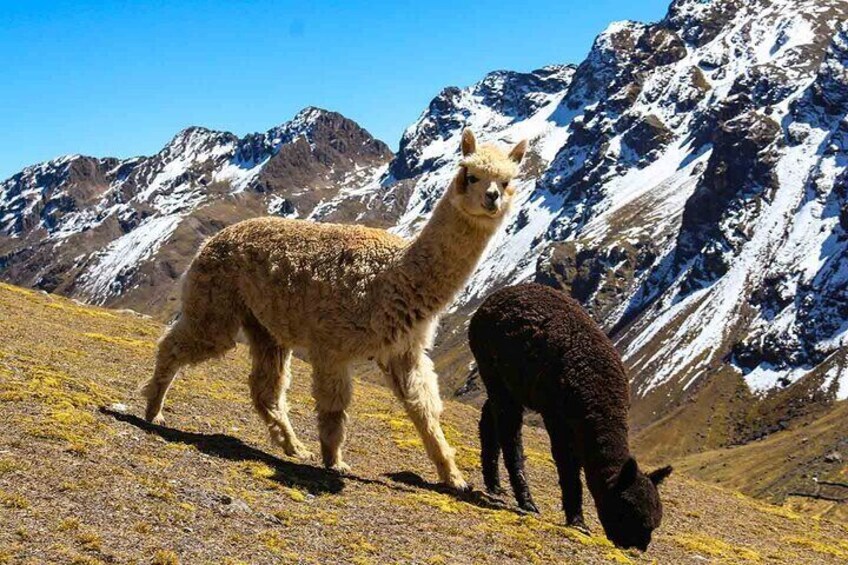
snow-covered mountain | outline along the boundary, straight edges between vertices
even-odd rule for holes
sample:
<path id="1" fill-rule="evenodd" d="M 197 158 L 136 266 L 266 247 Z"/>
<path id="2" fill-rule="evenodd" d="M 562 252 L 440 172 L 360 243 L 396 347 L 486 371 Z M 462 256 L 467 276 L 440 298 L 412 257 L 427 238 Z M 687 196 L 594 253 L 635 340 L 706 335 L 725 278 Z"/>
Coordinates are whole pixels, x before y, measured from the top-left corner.
<path id="1" fill-rule="evenodd" d="M 596 39 L 586 59 L 578 65 L 549 66 L 529 73 L 497 71 L 468 88 L 445 88 L 405 132 L 396 155 L 351 122 L 335 114 L 309 108 L 284 126 L 246 138 L 195 128 L 185 130 L 155 157 L 123 161 L 72 156 L 32 167 L 4 182 L 0 194 L 0 267 L 5 278 L 103 303 L 159 306 L 202 238 L 233 220 L 268 212 L 326 221 L 359 221 L 412 236 L 427 218 L 456 169 L 461 129 L 471 126 L 482 140 L 510 143 L 529 137 L 532 151 L 523 169 L 516 211 L 446 318 L 437 353 L 445 381 L 466 394 L 475 390 L 474 368 L 464 344 L 467 316 L 490 290 L 515 281 L 536 280 L 563 288 L 582 301 L 615 338 L 632 373 L 636 425 L 678 421 L 684 404 L 702 406 L 697 425 L 714 426 L 700 445 L 719 445 L 755 437 L 848 395 L 848 232 L 848 4 L 836 0 L 675 0 L 664 19 L 654 24 L 616 22 Z"/>
<path id="2" fill-rule="evenodd" d="M 643 397 L 662 389 L 662 396 L 679 397 L 715 372 L 731 367 L 756 392 L 784 388 L 808 376 L 822 393 L 840 398 L 848 398 L 848 366 L 843 347 L 848 339 L 848 295 L 846 291 L 846 149 L 848 82 L 846 75 L 846 3 L 799 0 L 745 2 L 692 0 L 673 3 L 666 18 L 655 25 L 616 22 L 597 38 L 587 59 L 574 70 L 566 67 L 553 74 L 566 88 L 546 92 L 540 75 L 523 81 L 519 89 L 504 80 L 503 95 L 491 93 L 502 76 L 496 73 L 466 91 L 446 90 L 407 132 L 391 170 L 411 174 L 425 169 L 397 230 L 408 233 L 416 215 L 433 201 L 434 156 L 455 145 L 464 123 L 485 131 L 485 138 L 511 141 L 529 135 L 537 160 L 528 173 L 541 176 L 525 187 L 519 212 L 496 243 L 458 304 L 471 303 L 505 281 L 535 279 L 566 288 L 590 307 L 616 337 L 633 373 L 635 393 Z M 516 94 L 531 91 L 534 104 L 517 102 Z"/>

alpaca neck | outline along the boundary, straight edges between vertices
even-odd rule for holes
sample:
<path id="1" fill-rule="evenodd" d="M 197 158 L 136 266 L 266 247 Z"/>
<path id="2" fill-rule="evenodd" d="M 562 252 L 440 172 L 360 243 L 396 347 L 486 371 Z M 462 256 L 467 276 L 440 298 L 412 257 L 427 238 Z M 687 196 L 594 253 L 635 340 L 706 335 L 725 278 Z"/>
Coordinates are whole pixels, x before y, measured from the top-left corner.
<path id="1" fill-rule="evenodd" d="M 491 220 L 477 220 L 458 210 L 447 195 L 439 201 L 430 219 L 416 239 L 407 248 L 394 266 L 384 273 L 384 282 L 388 284 L 381 291 L 398 297 L 414 311 L 414 320 L 428 319 L 442 311 L 462 288 L 474 270 L 499 222 Z M 386 301 L 388 297 L 383 295 L 380 301 Z"/>
<path id="2" fill-rule="evenodd" d="M 596 415 L 588 420 L 585 425 L 583 452 L 584 466 L 587 485 L 597 501 L 600 494 L 608 490 L 610 481 L 617 476 L 623 465 L 631 456 L 628 445 L 627 422 L 605 416 Z"/>

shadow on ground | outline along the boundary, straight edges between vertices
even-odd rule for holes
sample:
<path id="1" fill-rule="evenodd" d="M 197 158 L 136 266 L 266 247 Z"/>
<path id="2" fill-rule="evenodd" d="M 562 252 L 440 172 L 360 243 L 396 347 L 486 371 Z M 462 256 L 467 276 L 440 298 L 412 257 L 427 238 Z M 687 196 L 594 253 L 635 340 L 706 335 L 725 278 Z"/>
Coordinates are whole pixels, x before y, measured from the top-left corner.
<path id="1" fill-rule="evenodd" d="M 191 445 L 205 454 L 223 459 L 234 461 L 255 461 L 264 463 L 275 469 L 275 475 L 270 478 L 288 487 L 303 489 L 312 494 L 336 494 L 343 490 L 344 482 L 341 476 L 334 472 L 318 467 L 283 460 L 246 444 L 241 440 L 229 435 L 217 433 L 209 434 L 183 431 L 150 423 L 137 416 L 101 407 L 100 412 L 117 420 L 134 426 L 146 432 L 155 434 L 169 442 Z"/>
<path id="2" fill-rule="evenodd" d="M 478 490 L 472 490 L 465 492 L 459 492 L 442 484 L 428 482 L 416 473 L 409 471 L 400 471 L 402 472 L 390 473 L 383 475 L 394 482 L 416 488 L 428 490 L 452 496 L 463 502 L 486 509 L 495 510 L 507 510 L 519 514 L 525 514 L 523 511 L 507 505 L 498 499 Z"/>
<path id="3" fill-rule="evenodd" d="M 119 421 L 156 435 L 169 442 L 190 445 L 207 455 L 232 461 L 253 461 L 265 463 L 275 470 L 275 475 L 270 478 L 285 486 L 304 490 L 314 495 L 323 494 L 338 494 L 344 489 L 345 479 L 371 485 L 379 485 L 390 489 L 407 492 L 422 489 L 449 495 L 461 501 L 486 509 L 511 511 L 520 514 L 524 513 L 478 490 L 460 493 L 444 485 L 427 481 L 412 471 L 403 471 L 383 475 L 389 482 L 336 473 L 319 467 L 284 460 L 249 445 L 237 438 L 226 434 L 190 432 L 153 424 L 137 416 L 102 407 L 100 412 Z"/>

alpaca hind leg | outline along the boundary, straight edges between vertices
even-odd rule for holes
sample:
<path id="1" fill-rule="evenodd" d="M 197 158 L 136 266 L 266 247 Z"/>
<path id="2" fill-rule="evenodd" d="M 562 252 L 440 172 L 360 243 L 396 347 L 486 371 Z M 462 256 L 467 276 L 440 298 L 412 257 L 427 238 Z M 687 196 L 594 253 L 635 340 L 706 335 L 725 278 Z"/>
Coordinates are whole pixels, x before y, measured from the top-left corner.
<path id="1" fill-rule="evenodd" d="M 522 423 L 523 409 L 521 405 L 514 402 L 508 402 L 500 401 L 497 406 L 495 412 L 495 417 L 497 424 L 499 441 L 504 455 L 504 460 L 508 473 L 511 485 L 519 507 L 526 511 L 538 513 L 538 510 L 532 498 L 526 478 L 524 462 L 525 462 L 522 437 Z"/>
<path id="2" fill-rule="evenodd" d="M 161 413 L 166 395 L 180 367 L 187 362 L 180 354 L 176 328 L 170 328 L 160 341 L 158 345 L 155 368 L 152 377 L 142 386 L 140 393 L 147 401 L 145 413 L 145 420 L 158 425 L 164 424 L 164 419 Z"/>
<path id="3" fill-rule="evenodd" d="M 323 361 L 314 361 L 321 358 L 311 353 L 313 361 L 313 381 L 312 391 L 316 404 L 322 461 L 325 467 L 344 474 L 350 472 L 350 466 L 342 460 L 342 447 L 346 437 L 347 411 L 352 395 L 352 378 L 349 366 L 345 363 L 334 364 Z"/>
<path id="4" fill-rule="evenodd" d="M 312 457 L 297 438 L 288 416 L 287 391 L 290 383 L 291 365 L 291 350 L 280 346 L 261 324 L 250 315 L 243 325 L 250 345 L 252 360 L 252 368 L 249 379 L 252 400 L 256 410 L 268 428 L 272 442 L 280 446 L 287 455 L 304 459 Z"/>
<path id="5" fill-rule="evenodd" d="M 440 480 L 447 485 L 460 491 L 466 491 L 470 488 L 455 463 L 455 453 L 446 440 L 439 421 L 442 410 L 442 403 L 439 394 L 437 377 L 430 359 L 422 350 L 392 357 L 382 367 L 387 379 L 395 394 L 402 402 L 409 417 L 417 429 L 429 457 L 435 464 Z"/>
<path id="6" fill-rule="evenodd" d="M 165 334 L 158 345 L 154 375 L 142 386 L 141 395 L 148 400 L 144 417 L 149 421 L 160 425 L 165 422 L 161 413 L 166 395 L 179 369 L 188 364 L 198 363 L 219 355 L 232 348 L 235 344 L 234 338 L 238 327 L 220 327 L 218 332 L 210 331 L 208 327 L 202 333 L 195 330 L 197 326 L 183 317 L 178 320 Z"/>
<path id="7" fill-rule="evenodd" d="M 495 418 L 493 400 L 490 398 L 484 403 L 479 424 L 479 432 L 481 447 L 481 464 L 486 490 L 493 494 L 505 494 L 500 482 L 499 471 L 500 445 L 498 438 L 497 424 Z"/>
<path id="8" fill-rule="evenodd" d="M 562 506 L 566 516 L 566 525 L 588 532 L 583 513 L 583 506 L 582 484 L 580 478 L 581 465 L 575 451 L 575 444 L 572 432 L 562 418 L 556 415 L 545 415 L 543 417 L 546 429 L 550 438 L 552 456 L 557 468 L 562 496 Z"/>

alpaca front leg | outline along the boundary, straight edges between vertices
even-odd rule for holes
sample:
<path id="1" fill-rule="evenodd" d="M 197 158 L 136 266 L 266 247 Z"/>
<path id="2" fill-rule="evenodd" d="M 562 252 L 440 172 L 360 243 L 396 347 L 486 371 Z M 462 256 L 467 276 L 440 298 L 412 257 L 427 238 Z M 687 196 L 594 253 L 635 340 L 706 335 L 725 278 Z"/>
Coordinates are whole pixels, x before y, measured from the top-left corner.
<path id="1" fill-rule="evenodd" d="M 433 368 L 433 364 L 429 357 L 422 352 L 401 355 L 390 359 L 383 368 L 390 385 L 396 395 L 400 399 L 419 434 L 429 457 L 435 464 L 440 480 L 447 485 L 460 491 L 466 491 L 470 488 L 455 463 L 455 453 L 446 440 L 439 420 L 442 409 L 442 403 L 439 394 L 437 376 Z"/>
<path id="2" fill-rule="evenodd" d="M 320 364 L 315 364 L 314 368 L 312 392 L 316 403 L 316 410 L 318 414 L 318 425 L 322 459 L 324 466 L 340 473 L 347 473 L 351 470 L 348 464 L 343 461 L 342 454 L 342 447 L 346 437 L 347 409 L 352 396 L 352 381 L 350 369 L 346 364 L 337 366 Z"/>

